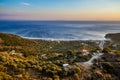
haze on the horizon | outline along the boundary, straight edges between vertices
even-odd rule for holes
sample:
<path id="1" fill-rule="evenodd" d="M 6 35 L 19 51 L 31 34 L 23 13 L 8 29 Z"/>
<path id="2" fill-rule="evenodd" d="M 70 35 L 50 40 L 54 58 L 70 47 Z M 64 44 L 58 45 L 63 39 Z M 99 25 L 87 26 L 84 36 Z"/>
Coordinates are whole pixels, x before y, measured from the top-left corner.
<path id="1" fill-rule="evenodd" d="M 120 20 L 120 0 L 0 0 L 0 20 Z"/>

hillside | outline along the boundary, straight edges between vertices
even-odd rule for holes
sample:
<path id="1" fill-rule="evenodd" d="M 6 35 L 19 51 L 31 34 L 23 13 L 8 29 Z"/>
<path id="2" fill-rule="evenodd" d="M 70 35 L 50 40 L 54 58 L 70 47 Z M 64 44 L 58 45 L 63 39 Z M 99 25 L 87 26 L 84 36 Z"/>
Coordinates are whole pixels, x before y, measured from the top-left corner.
<path id="1" fill-rule="evenodd" d="M 108 79 L 109 80 L 119 80 L 120 68 L 120 55 L 119 51 L 116 51 L 116 55 L 115 53 L 114 55 L 111 47 L 109 47 L 110 42 L 108 41 L 107 40 L 104 46 L 106 47 L 103 49 L 104 55 L 99 59 L 97 59 L 93 61 L 93 65 L 88 65 L 90 64 L 84 65 L 79 65 L 80 62 L 80 64 L 89 60 L 90 60 L 93 54 L 100 50 L 101 51 L 98 46 L 98 43 L 101 41 L 52 41 L 38 40 L 28 39 L 22 38 L 16 35 L 0 33 L 0 80 L 47 80 L 94 80 L 104 80 Z M 82 55 L 82 49 L 86 49 L 89 53 L 88 55 Z M 64 66 L 64 65 L 68 65 L 69 66 Z M 101 67 L 102 65 L 102 69 Z"/>
<path id="2" fill-rule="evenodd" d="M 111 45 L 110 46 L 111 48 L 117 50 L 115 49 L 120 50 L 120 33 L 108 33 L 110 34 L 106 34 L 105 37 L 105 38 L 110 39 L 111 39 Z"/>
<path id="3" fill-rule="evenodd" d="M 108 33 L 110 34 L 106 34 L 105 37 L 106 38 L 110 39 L 117 43 L 120 43 L 120 33 Z"/>
<path id="4" fill-rule="evenodd" d="M 41 54 L 46 53 L 44 54 L 48 53 L 52 53 L 56 52 L 61 53 L 66 52 L 70 50 L 78 51 L 78 50 L 82 49 L 83 45 L 81 44 L 86 44 L 86 46 L 85 47 L 90 50 L 91 49 L 95 47 L 97 47 L 95 41 L 94 42 L 92 41 L 52 41 L 40 40 L 30 39 L 22 38 L 16 35 L 10 34 L 8 34 L 0 33 L 0 51 L 8 51 L 8 52 L 12 50 L 16 50 L 18 52 L 22 53 L 26 56 L 31 55 Z"/>

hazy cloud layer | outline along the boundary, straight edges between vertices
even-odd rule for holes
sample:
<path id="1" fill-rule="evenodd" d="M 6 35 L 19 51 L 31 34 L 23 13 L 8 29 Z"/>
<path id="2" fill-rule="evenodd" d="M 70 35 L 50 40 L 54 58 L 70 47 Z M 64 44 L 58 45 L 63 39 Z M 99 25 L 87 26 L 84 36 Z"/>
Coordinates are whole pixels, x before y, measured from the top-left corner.
<path id="1" fill-rule="evenodd" d="M 26 6 L 30 6 L 31 4 L 26 2 L 22 2 L 19 4 Z"/>

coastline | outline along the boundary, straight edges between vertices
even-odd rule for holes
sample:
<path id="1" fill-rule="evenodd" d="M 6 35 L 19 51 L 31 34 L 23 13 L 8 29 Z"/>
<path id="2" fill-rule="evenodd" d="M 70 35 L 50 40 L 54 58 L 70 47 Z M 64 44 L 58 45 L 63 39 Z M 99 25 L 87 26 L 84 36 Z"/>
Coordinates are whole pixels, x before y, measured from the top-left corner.
<path id="1" fill-rule="evenodd" d="M 15 35 L 20 37 L 24 39 L 37 40 L 50 41 L 104 41 L 102 40 L 106 41 L 110 41 L 112 39 L 106 38 L 104 37 L 108 34 L 111 34 L 109 33 L 105 34 L 103 38 L 99 39 L 86 39 L 88 38 L 84 39 L 67 39 L 63 38 L 65 39 L 60 38 L 62 39 L 50 38 L 43 38 L 31 37 L 27 37 L 21 36 L 17 34 L 12 33 L 0 32 L 0 33 L 7 34 Z"/>
<path id="2" fill-rule="evenodd" d="M 102 41 L 102 40 L 109 41 L 110 39 L 106 39 L 105 37 L 104 39 L 56 39 L 56 38 L 34 38 L 34 37 L 23 37 L 23 36 L 20 36 L 21 37 L 25 39 L 32 39 L 32 40 L 44 40 L 44 41 Z M 19 36 L 19 35 L 18 35 Z"/>
<path id="3" fill-rule="evenodd" d="M 50 74 L 52 74 L 53 71 L 57 71 L 57 74 L 59 77 L 64 79 L 63 76 L 58 74 L 60 72 L 64 73 L 66 68 L 67 69 L 69 70 L 66 72 L 80 70 L 80 73 L 76 72 L 74 73 L 77 74 L 87 74 L 83 72 L 92 70 L 93 74 L 91 75 L 90 71 L 86 73 L 92 76 L 92 75 L 96 75 L 95 70 L 102 71 L 107 70 L 108 66 L 110 66 L 106 64 L 109 63 L 112 61 L 117 62 L 119 58 L 120 57 L 113 53 L 120 50 L 120 48 L 119 47 L 117 51 L 117 48 L 113 49 L 111 47 L 107 47 L 110 45 L 112 46 L 110 41 L 92 40 L 86 40 L 70 41 L 50 40 L 44 40 L 37 38 L 38 39 L 32 38 L 33 39 L 22 37 L 17 35 L 11 34 L 0 33 L 0 40 L 1 46 L 0 48 L 1 52 L 0 57 L 5 60 L 2 60 L 2 63 L 8 62 L 9 64 L 7 67 L 7 68 L 11 71 L 13 71 L 9 66 L 12 62 L 13 64 L 11 65 L 16 65 L 18 66 L 17 68 L 13 66 L 15 70 L 19 70 L 19 66 L 20 65 L 20 69 L 21 68 L 24 69 L 24 72 L 28 72 L 30 76 L 31 74 L 27 69 L 29 68 L 29 70 L 33 71 L 33 73 L 37 70 L 36 74 L 32 74 L 33 75 L 34 75 L 36 79 L 40 78 L 35 75 L 37 74 L 41 76 L 44 78 L 45 77 L 49 75 L 46 74 L 48 74 L 47 70 L 50 70 Z M 113 62 L 111 65 L 113 66 L 112 71 L 116 71 L 116 66 L 119 66 L 119 64 L 115 64 L 114 66 Z M 5 73 L 5 71 L 2 71 L 7 75 L 11 75 L 9 76 L 16 75 L 14 76 L 18 75 L 14 69 L 14 71 L 15 74 Z M 43 75 L 43 71 L 45 71 L 45 76 L 42 76 Z M 102 52 L 106 54 L 102 54 L 100 50 L 104 50 Z M 25 74 L 21 74 L 21 72 L 18 73 L 23 76 Z M 102 75 L 105 75 L 107 73 L 102 73 Z M 68 77 L 72 75 L 67 74 L 68 76 Z M 64 67 L 63 65 L 69 65 Z M 20 64 L 24 65 L 22 67 Z M 2 65 L 4 67 L 5 67 L 7 66 Z M 104 48 L 104 49 L 101 48 L 105 47 Z M 86 77 L 86 76 L 87 75 L 83 76 Z M 50 77 L 52 77 L 52 76 L 48 76 Z M 113 56 L 116 55 L 115 57 Z M 100 62 L 102 61 L 103 63 Z M 27 68 L 26 66 L 27 63 Z M 29 77 L 32 78 L 34 77 Z M 104 43 L 105 41 L 105 45 Z M 97 59 L 97 63 L 96 61 Z M 46 69 L 45 67 L 46 65 Z M 94 70 L 93 68 L 94 66 Z"/>

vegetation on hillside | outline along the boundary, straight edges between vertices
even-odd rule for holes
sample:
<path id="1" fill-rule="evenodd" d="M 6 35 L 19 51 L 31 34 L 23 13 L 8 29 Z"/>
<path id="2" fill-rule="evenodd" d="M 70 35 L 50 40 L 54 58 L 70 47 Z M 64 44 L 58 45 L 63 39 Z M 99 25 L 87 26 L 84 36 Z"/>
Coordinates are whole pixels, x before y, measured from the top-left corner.
<path id="1" fill-rule="evenodd" d="M 0 33 L 0 80 L 47 80 L 87 80 L 118 80 L 120 79 L 119 75 L 120 69 L 120 51 L 111 47 L 111 42 L 107 41 L 104 47 L 103 52 L 105 53 L 102 57 L 101 59 L 98 59 L 93 62 L 95 62 L 92 67 L 88 69 L 80 65 L 77 65 L 76 63 L 88 61 L 92 56 L 92 53 L 97 51 L 101 49 L 98 48 L 98 42 L 100 41 L 51 41 L 39 40 L 35 40 L 25 39 L 15 35 L 9 34 Z M 83 56 L 82 53 L 82 49 L 85 49 L 89 51 L 91 53 L 90 54 Z M 63 64 L 67 64 L 69 66 L 63 66 Z M 102 69 L 101 67 L 102 65 Z"/>
<path id="2" fill-rule="evenodd" d="M 115 42 L 120 44 L 120 33 L 112 33 L 110 34 L 106 34 L 105 37 L 106 38 L 113 40 Z"/>

